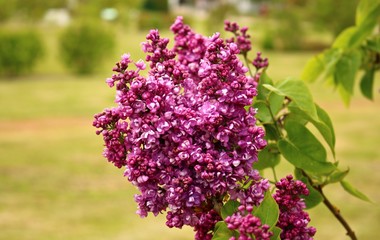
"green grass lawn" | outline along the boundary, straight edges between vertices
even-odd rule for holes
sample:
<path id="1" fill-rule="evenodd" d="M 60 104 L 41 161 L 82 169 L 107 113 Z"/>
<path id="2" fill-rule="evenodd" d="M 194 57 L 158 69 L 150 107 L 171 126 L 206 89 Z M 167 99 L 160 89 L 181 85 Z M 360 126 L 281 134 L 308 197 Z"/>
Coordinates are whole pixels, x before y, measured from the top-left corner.
<path id="1" fill-rule="evenodd" d="M 193 239 L 192 229 L 187 228 L 182 230 L 166 228 L 164 216 L 156 218 L 152 216 L 142 220 L 135 212 L 137 207 L 132 198 L 136 191 L 123 176 L 123 170 L 115 168 L 102 157 L 102 138 L 95 135 L 95 129 L 91 126 L 93 114 L 113 105 L 113 89 L 109 89 L 103 80 L 111 74 L 109 70 L 123 52 L 132 52 L 132 58 L 137 60 L 143 57 L 138 49 L 138 43 L 144 39 L 144 34 L 134 34 L 132 40 L 124 36 L 125 41 L 120 43 L 114 58 L 105 63 L 96 75 L 85 77 L 76 77 L 69 74 L 57 63 L 55 53 L 48 56 L 38 67 L 36 74 L 12 80 L 1 79 L 0 85 L 0 239 L 14 240 L 25 239 L 60 239 L 87 240 L 105 239 L 142 240 L 149 239 L 162 240 L 166 239 L 187 240 Z M 380 124 L 380 96 L 376 91 L 376 101 L 370 102 L 359 96 L 354 98 L 350 107 L 346 109 L 337 94 L 319 84 L 315 84 L 310 87 L 315 94 L 315 100 L 329 112 L 334 123 L 337 137 L 337 156 L 343 168 L 350 166 L 351 172 L 347 179 L 371 198 L 375 204 L 363 202 L 347 194 L 337 185 L 326 188 L 327 195 L 331 197 L 331 201 L 337 205 L 357 233 L 359 239 L 377 239 L 378 235 L 377 227 L 380 220 L 380 210 L 377 204 L 380 200 L 378 188 L 380 184 L 380 151 L 378 147 Z M 305 62 L 313 54 L 309 53 L 271 53 L 265 54 L 270 57 L 270 74 L 275 80 L 288 76 L 297 76 Z M 311 211 L 312 223 L 319 229 L 315 239 L 348 239 L 343 229 L 322 204 Z M 290 173 L 285 165 L 280 172 L 283 174 Z M 55 45 L 51 38 L 48 44 Z"/>

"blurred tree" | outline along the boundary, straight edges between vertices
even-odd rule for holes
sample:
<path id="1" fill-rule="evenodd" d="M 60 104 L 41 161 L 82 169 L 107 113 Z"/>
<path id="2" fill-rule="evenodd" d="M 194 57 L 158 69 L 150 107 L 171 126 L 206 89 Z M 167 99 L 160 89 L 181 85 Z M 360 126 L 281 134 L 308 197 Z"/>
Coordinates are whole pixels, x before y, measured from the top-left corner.
<path id="1" fill-rule="evenodd" d="M 2 0 L 8 2 L 6 3 L 13 2 L 16 6 L 17 10 L 15 13 L 20 15 L 28 19 L 34 20 L 38 20 L 42 18 L 46 11 L 51 8 L 62 8 L 66 7 L 67 1 L 68 0 L 48 0 L 50 1 L 42 0 L 15 0 L 11 1 L 7 0 Z"/>
<path id="2" fill-rule="evenodd" d="M 168 0 L 145 0 L 142 6 L 143 10 L 159 12 L 167 12 L 169 11 Z"/>
<path id="3" fill-rule="evenodd" d="M 7 76 L 15 76 L 23 74 L 29 72 L 43 56 L 44 52 L 44 46 L 40 35 L 35 31 L 31 29 L 23 30 L 25 29 L 18 29 L 16 30 L 10 29 L 0 31 L 0 75 Z"/>
<path id="4" fill-rule="evenodd" d="M 100 0 L 92 0 L 94 1 L 86 0 L 78 0 L 73 8 L 71 8 L 71 12 L 74 18 L 78 19 L 98 18 L 102 8 L 107 7 L 115 7 L 115 1 L 111 0 L 110 1 Z"/>
<path id="5" fill-rule="evenodd" d="M 0 22 L 3 22 L 9 19 L 12 15 L 16 9 L 16 5 L 14 1 L 4 0 L 0 0 Z"/>
<path id="6" fill-rule="evenodd" d="M 356 7 L 359 1 L 360 0 L 333 0 L 335 1 L 327 0 L 308 0 L 308 15 L 311 22 L 315 23 L 317 27 L 329 30 L 336 36 L 344 29 L 350 26 L 355 24 L 355 15 Z"/>
<path id="7" fill-rule="evenodd" d="M 77 74 L 91 74 L 98 68 L 100 63 L 108 56 L 112 55 L 115 44 L 114 34 L 107 29 L 106 29 L 98 23 L 91 21 L 69 26 L 62 34 L 59 39 L 61 59 L 66 66 L 72 71 Z"/>
<path id="8" fill-rule="evenodd" d="M 267 24 L 262 41 L 262 47 L 266 49 L 289 50 L 299 50 L 305 47 L 303 45 L 305 34 L 303 27 L 303 20 L 304 18 L 303 13 L 308 0 L 272 0 L 268 1 L 254 0 L 252 1 L 260 2 L 267 5 L 269 8 L 264 16 L 269 17 L 271 21 Z"/>
<path id="9" fill-rule="evenodd" d="M 130 0 L 126 1 L 116 0 L 78 0 L 76 1 L 76 5 L 75 7 L 71 9 L 72 13 L 75 18 L 98 18 L 102 9 L 107 8 L 115 8 L 122 12 L 125 10 L 137 9 L 141 8 L 143 0 Z"/>
<path id="10" fill-rule="evenodd" d="M 224 21 L 228 18 L 228 14 L 229 15 L 237 14 L 238 12 L 235 5 L 227 3 L 223 1 L 215 7 L 210 10 L 206 24 L 207 24 L 207 29 L 210 35 L 211 34 L 218 31 L 219 31 L 224 28 Z"/>
<path id="11" fill-rule="evenodd" d="M 141 10 L 142 10 L 138 17 L 138 28 L 141 30 L 146 30 L 154 28 L 159 29 L 164 29 L 169 27 L 174 19 L 169 13 L 169 9 L 168 0 L 144 0 L 142 4 Z"/>
<path id="12" fill-rule="evenodd" d="M 263 43 L 266 46 L 270 48 L 276 48 L 292 50 L 302 48 L 305 29 L 306 25 L 303 23 L 309 22 L 320 31 L 330 32 L 336 37 L 341 31 L 349 26 L 354 25 L 355 21 L 355 10 L 359 0 L 281 0 L 269 0 L 265 1 L 261 0 L 251 0 L 252 2 L 264 4 L 268 6 L 269 17 L 275 21 L 274 25 L 267 28 Z"/>

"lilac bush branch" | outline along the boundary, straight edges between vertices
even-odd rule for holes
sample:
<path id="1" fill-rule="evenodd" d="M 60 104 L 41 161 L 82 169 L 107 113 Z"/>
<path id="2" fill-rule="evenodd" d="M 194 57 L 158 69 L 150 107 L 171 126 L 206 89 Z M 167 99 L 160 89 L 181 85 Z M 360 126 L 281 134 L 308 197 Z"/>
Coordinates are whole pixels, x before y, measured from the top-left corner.
<path id="1" fill-rule="evenodd" d="M 151 30 L 142 46 L 150 69 L 146 77 L 140 75 L 140 71 L 146 68 L 144 61 L 133 62 L 128 54 L 124 54 L 113 70 L 115 74 L 105 82 L 111 87 L 115 87 L 117 92 L 115 101 L 117 106 L 95 115 L 93 125 L 98 129 L 97 134 L 102 135 L 105 143 L 104 156 L 118 168 L 125 167 L 125 177 L 141 191 L 135 197 L 138 207 L 137 213 L 144 218 L 150 213 L 156 215 L 166 212 L 166 226 L 180 228 L 187 224 L 195 229 L 195 239 L 213 239 L 215 227 L 219 221 L 229 225 L 224 230 L 238 231 L 238 239 L 256 239 L 269 240 L 276 230 L 252 213 L 263 204 L 265 195 L 269 190 L 269 181 L 261 176 L 252 166 L 258 159 L 258 152 L 266 146 L 265 131 L 256 122 L 256 110 L 252 107 L 261 75 L 268 65 L 268 60 L 262 58 L 260 52 L 251 63 L 256 69 L 255 75 L 239 59 L 237 54 L 242 54 L 247 63 L 247 54 L 252 48 L 246 28 L 241 28 L 235 23 L 226 22 L 226 30 L 235 33 L 235 38 L 225 40 L 217 33 L 210 37 L 203 36 L 192 31 L 189 26 L 183 24 L 183 18 L 179 16 L 171 28 L 174 35 L 174 48 L 168 49 L 169 39 L 161 38 L 158 30 Z M 301 232 L 300 239 L 311 239 L 315 232 L 314 228 L 308 227 L 308 215 L 303 211 L 304 205 L 299 195 L 307 193 L 300 181 L 294 181 L 289 177 L 276 185 L 278 189 L 274 196 L 281 210 L 279 220 L 276 224 L 284 240 Z M 236 201 L 240 206 L 224 220 L 221 211 L 229 201 Z M 130 68 L 134 62 L 135 70 Z M 231 235 L 230 240 L 237 238 Z"/>

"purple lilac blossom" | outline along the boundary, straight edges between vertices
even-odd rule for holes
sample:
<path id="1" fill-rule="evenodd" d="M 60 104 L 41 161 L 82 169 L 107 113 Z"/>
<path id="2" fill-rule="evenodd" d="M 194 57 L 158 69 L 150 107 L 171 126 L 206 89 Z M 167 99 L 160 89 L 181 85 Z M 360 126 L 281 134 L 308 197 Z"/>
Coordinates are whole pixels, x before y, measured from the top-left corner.
<path id="1" fill-rule="evenodd" d="M 308 195 L 309 191 L 306 186 L 302 181 L 297 180 L 293 180 L 293 176 L 289 175 L 287 177 L 280 180 L 276 185 L 277 190 L 273 197 L 276 201 L 279 206 L 280 212 L 279 219 L 276 227 L 282 228 L 281 239 L 284 240 L 312 240 L 317 230 L 313 227 L 306 227 L 310 221 L 309 215 L 302 210 L 306 207 L 304 202 L 300 195 Z"/>
<path id="2" fill-rule="evenodd" d="M 268 59 L 266 58 L 263 59 L 261 55 L 261 52 L 257 52 L 256 58 L 252 61 L 253 66 L 255 66 L 256 70 L 262 69 L 263 68 L 267 68 L 269 64 L 268 61 Z"/>
<path id="3" fill-rule="evenodd" d="M 118 168 L 125 167 L 125 177 L 141 191 L 134 197 L 138 205 L 138 214 L 143 218 L 150 212 L 155 215 L 167 211 L 167 226 L 180 228 L 184 225 L 193 226 L 196 232 L 195 239 L 211 239 L 214 226 L 221 218 L 214 208 L 215 204 L 223 204 L 224 198 L 228 195 L 240 201 L 243 206 L 250 207 L 260 204 L 269 185 L 267 181 L 262 179 L 257 170 L 252 169 L 252 164 L 257 161 L 258 151 L 266 146 L 263 128 L 256 126 L 255 110 L 251 108 L 253 98 L 257 93 L 257 79 L 246 75 L 248 70 L 238 58 L 237 54 L 251 50 L 246 28 L 239 29 L 237 25 L 230 26 L 237 34 L 237 42 L 223 40 L 218 33 L 210 37 L 205 37 L 192 31 L 189 26 L 183 24 L 183 17 L 178 17 L 171 28 L 174 35 L 174 49 L 167 49 L 169 40 L 160 36 L 158 30 L 151 30 L 142 46 L 143 51 L 147 53 L 146 60 L 149 64 L 150 70 L 147 77 L 140 76 L 139 72 L 147 67 L 142 60 L 135 63 L 136 70 L 128 70 L 132 62 L 129 55 L 125 53 L 113 69 L 115 73 L 105 81 L 111 87 L 116 87 L 116 100 L 117 106 L 95 115 L 94 126 L 99 129 L 96 134 L 102 134 L 105 144 L 104 156 Z M 241 187 L 246 181 L 250 182 L 250 187 L 244 191 Z M 253 220 L 247 217 L 249 225 Z"/>
<path id="4" fill-rule="evenodd" d="M 245 55 L 251 50 L 251 46 L 250 35 L 247 34 L 248 29 L 249 28 L 245 27 L 240 28 L 237 23 L 228 21 L 225 21 L 225 30 L 234 34 L 236 36 L 227 40 L 227 42 L 235 42 L 237 45 L 239 49 L 241 54 Z"/>
<path id="5" fill-rule="evenodd" d="M 260 240 L 269 240 L 273 233 L 269 230 L 269 226 L 261 223 L 261 220 L 257 217 L 251 214 L 253 208 L 247 208 L 241 205 L 236 213 L 231 216 L 226 217 L 225 222 L 227 223 L 227 227 L 232 230 L 239 230 L 239 237 L 232 237 L 228 240 L 253 240 L 251 239 Z"/>

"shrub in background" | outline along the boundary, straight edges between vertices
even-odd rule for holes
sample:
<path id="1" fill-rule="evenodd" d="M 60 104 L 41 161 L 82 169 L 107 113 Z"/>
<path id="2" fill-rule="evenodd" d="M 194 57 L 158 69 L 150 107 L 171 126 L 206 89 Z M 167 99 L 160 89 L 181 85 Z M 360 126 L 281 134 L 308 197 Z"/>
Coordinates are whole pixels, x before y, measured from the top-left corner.
<path id="1" fill-rule="evenodd" d="M 275 36 L 278 41 L 278 49 L 285 50 L 301 50 L 303 46 L 304 33 L 301 24 L 300 18 L 297 12 L 289 10 L 284 12 L 279 11 L 276 15 L 279 20 Z"/>
<path id="2" fill-rule="evenodd" d="M 275 35 L 273 31 L 274 30 L 270 30 L 266 29 L 264 32 L 263 36 L 261 40 L 261 47 L 266 50 L 274 50 L 275 48 Z"/>
<path id="3" fill-rule="evenodd" d="M 299 16 L 299 12 L 295 11 L 298 9 L 288 8 L 283 8 L 279 9 L 273 9 L 273 16 L 276 21 L 268 26 L 265 30 L 264 36 L 261 43 L 263 48 L 267 50 L 282 50 L 289 51 L 300 50 L 304 48 L 304 43 L 305 33 L 300 20 L 303 19 Z"/>
<path id="4" fill-rule="evenodd" d="M 168 28 L 171 24 L 174 17 L 173 17 L 169 14 L 169 10 L 168 1 L 166 0 L 145 0 L 142 4 L 141 12 L 138 18 L 138 26 L 139 30 L 160 29 L 164 28 Z"/>
<path id="5" fill-rule="evenodd" d="M 138 21 L 138 29 L 140 30 L 159 29 L 164 29 L 168 28 L 171 24 L 174 17 L 167 13 L 157 12 L 148 11 L 144 11 L 139 14 Z"/>
<path id="6" fill-rule="evenodd" d="M 59 39 L 60 45 L 60 57 L 66 66 L 72 71 L 77 74 L 89 74 L 94 72 L 104 58 L 110 55 L 114 48 L 115 44 L 112 33 L 107 31 L 99 25 L 86 23 L 80 23 L 82 24 L 69 26 L 62 34 Z"/>
<path id="7" fill-rule="evenodd" d="M 355 13 L 359 0 L 349 0 L 351 1 L 343 0 L 336 0 L 332 1 L 328 0 L 315 0 L 308 3 L 308 8 L 305 12 L 310 21 L 314 23 L 319 29 L 324 30 L 329 30 L 336 37 L 340 32 L 346 28 L 355 24 Z M 338 9 L 341 11 L 337 11 Z M 343 11 L 339 9 L 343 9 Z"/>
<path id="8" fill-rule="evenodd" d="M 37 32 L 29 30 L 9 31 L 0 31 L 0 75 L 7 76 L 16 76 L 25 73 L 29 71 L 34 67 L 38 60 L 42 58 L 44 50 L 43 49 L 43 44 L 41 38 Z"/>
<path id="9" fill-rule="evenodd" d="M 168 2 L 167 0 L 145 0 L 143 3 L 142 7 L 144 10 L 157 12 L 161 12 L 166 13 L 169 11 L 169 7 Z"/>
<path id="10" fill-rule="evenodd" d="M 206 25 L 208 33 L 211 34 L 218 31 L 224 27 L 224 23 L 225 19 L 227 19 L 229 14 L 233 15 L 238 13 L 237 9 L 236 8 L 233 4 L 223 3 L 222 3 L 211 9 L 208 15 Z"/>
<path id="11" fill-rule="evenodd" d="M 16 16 L 16 18 L 20 18 L 24 20 L 35 22 L 36 22 L 42 19 L 47 10 L 53 8 L 63 8 L 67 6 L 68 1 L 64 0 L 48 0 L 50 1 L 42 0 L 34 0 L 30 1 L 20 0 L 5 0 L 7 6 L 11 5 L 15 6 L 12 12 L 8 12 L 11 14 Z"/>
<path id="12" fill-rule="evenodd" d="M 16 6 L 14 2 L 13 1 L 1 0 L 0 1 L 0 22 L 4 22 L 11 18 L 16 8 Z"/>

